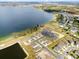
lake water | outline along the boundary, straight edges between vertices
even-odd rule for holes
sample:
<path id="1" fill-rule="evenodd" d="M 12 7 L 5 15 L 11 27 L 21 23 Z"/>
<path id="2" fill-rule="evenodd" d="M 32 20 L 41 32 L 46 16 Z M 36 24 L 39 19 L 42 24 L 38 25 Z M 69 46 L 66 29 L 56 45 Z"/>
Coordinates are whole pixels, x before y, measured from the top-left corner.
<path id="1" fill-rule="evenodd" d="M 42 24 L 47 22 L 52 18 L 52 14 L 47 13 L 43 11 L 38 10 L 32 7 L 0 7 L 0 36 L 10 34 L 10 33 L 19 31 L 29 28 L 38 24 Z"/>

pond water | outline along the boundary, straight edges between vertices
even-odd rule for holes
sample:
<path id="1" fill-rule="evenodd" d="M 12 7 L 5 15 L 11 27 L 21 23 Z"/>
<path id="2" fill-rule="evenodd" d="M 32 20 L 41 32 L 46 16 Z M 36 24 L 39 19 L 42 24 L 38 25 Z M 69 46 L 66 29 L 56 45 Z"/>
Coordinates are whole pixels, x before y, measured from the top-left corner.
<path id="1" fill-rule="evenodd" d="M 10 33 L 20 31 L 25 29 L 30 28 L 38 24 L 42 24 L 48 22 L 50 19 L 51 21 L 52 15 L 53 14 L 47 13 L 45 12 L 32 7 L 0 7 L 0 36 L 10 34 Z"/>

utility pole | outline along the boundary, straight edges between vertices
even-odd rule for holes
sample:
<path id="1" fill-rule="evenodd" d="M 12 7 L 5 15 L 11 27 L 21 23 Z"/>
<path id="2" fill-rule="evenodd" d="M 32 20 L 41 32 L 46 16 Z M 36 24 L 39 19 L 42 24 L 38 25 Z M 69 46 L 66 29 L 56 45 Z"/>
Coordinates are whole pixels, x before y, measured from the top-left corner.
<path id="1" fill-rule="evenodd" d="M 42 8 L 43 10 L 43 0 L 41 0 Z"/>
<path id="2" fill-rule="evenodd" d="M 43 6 L 47 4 L 46 3 L 49 1 L 47 0 L 41 0 L 42 6 L 42 10 L 43 8 Z"/>

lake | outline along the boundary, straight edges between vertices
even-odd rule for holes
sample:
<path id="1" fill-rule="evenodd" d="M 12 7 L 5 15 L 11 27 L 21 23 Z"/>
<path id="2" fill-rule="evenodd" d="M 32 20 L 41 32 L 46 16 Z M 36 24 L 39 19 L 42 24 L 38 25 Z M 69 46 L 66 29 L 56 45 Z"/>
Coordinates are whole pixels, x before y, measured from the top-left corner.
<path id="1" fill-rule="evenodd" d="M 51 21 L 52 15 L 53 14 L 47 13 L 45 12 L 32 7 L 0 7 L 0 36 L 10 34 L 10 33 L 20 31 L 25 29 L 30 28 L 38 24 L 43 24 L 49 21 L 50 19 Z"/>

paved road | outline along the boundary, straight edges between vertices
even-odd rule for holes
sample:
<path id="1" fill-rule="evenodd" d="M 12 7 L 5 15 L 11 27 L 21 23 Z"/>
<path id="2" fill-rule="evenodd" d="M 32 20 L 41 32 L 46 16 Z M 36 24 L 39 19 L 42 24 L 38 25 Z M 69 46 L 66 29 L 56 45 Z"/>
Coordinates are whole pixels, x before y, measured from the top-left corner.
<path id="1" fill-rule="evenodd" d="M 52 50 L 42 44 L 40 44 L 42 43 L 38 41 L 43 38 L 39 38 L 39 39 L 33 41 L 33 42 L 37 42 L 39 44 L 48 51 L 54 56 L 56 57 L 57 54 Z"/>

